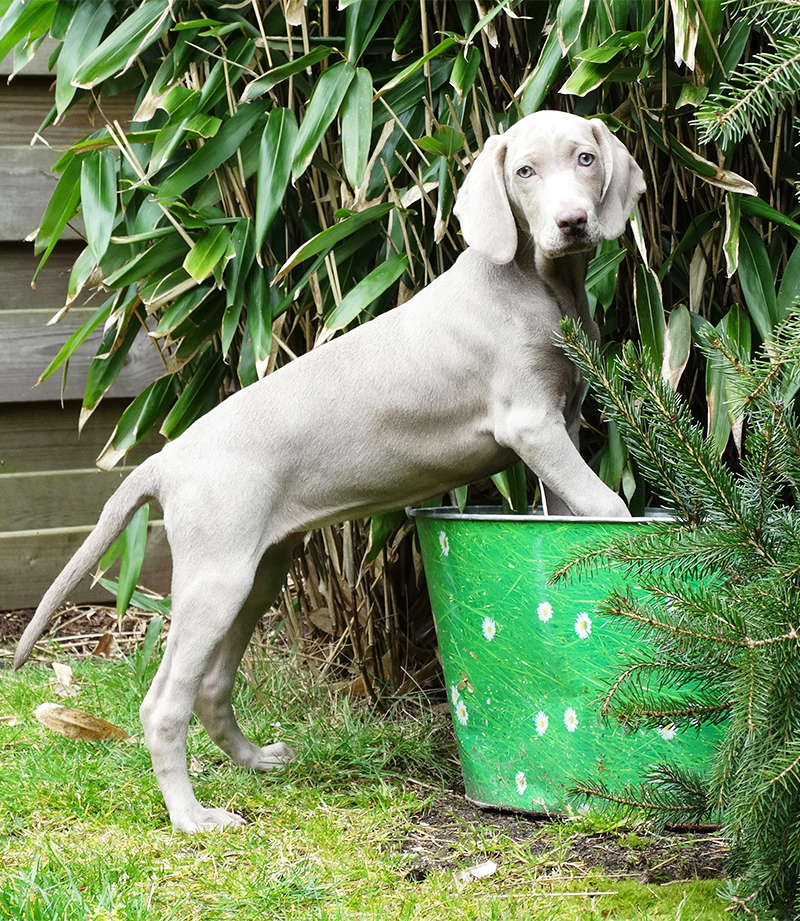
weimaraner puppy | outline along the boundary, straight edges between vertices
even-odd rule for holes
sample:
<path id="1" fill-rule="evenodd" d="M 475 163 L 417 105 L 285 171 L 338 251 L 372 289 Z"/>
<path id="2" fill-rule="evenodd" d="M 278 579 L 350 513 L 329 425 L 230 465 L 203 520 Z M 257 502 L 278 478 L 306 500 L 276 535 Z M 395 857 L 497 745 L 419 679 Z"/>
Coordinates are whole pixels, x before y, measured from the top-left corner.
<path id="1" fill-rule="evenodd" d="M 618 238 L 644 189 L 643 174 L 625 148 L 601 122 L 549 110 L 525 117 L 503 134 L 489 139 L 460 190 L 455 211 L 469 247 L 451 268 L 405 304 L 316 349 L 226 400 L 132 472 L 104 507 L 99 523 L 47 592 L 19 644 L 14 667 L 22 666 L 58 605 L 107 550 L 144 502 L 160 504 L 173 559 L 172 619 L 164 657 L 140 710 L 145 739 L 173 827 L 185 832 L 243 823 L 237 814 L 199 804 L 186 769 L 187 728 L 193 710 L 215 743 L 239 765 L 263 771 L 280 765 L 293 756 L 286 744 L 256 745 L 241 733 L 230 703 L 235 674 L 256 622 L 275 600 L 287 572 L 293 548 L 309 529 L 407 506 L 504 469 L 520 458 L 545 482 L 551 496 L 550 511 L 606 517 L 629 515 L 625 503 L 586 466 L 577 449 L 582 386 L 579 374 L 557 345 L 560 319 L 574 317 L 593 333 L 584 286 L 589 251 L 600 241 Z"/>

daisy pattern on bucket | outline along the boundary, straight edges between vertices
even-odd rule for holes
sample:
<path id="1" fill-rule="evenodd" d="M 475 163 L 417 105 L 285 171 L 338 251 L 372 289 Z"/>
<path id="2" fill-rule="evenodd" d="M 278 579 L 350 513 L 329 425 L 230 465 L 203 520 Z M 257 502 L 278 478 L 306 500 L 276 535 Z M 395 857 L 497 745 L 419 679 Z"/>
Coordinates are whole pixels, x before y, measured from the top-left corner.
<path id="1" fill-rule="evenodd" d="M 482 620 L 482 631 L 484 638 L 488 641 L 492 641 L 497 632 L 497 624 L 493 619 L 487 616 Z"/>
<path id="2" fill-rule="evenodd" d="M 451 698 L 453 706 L 457 706 L 459 699 L 459 691 L 457 685 L 451 685 Z"/>
<path id="3" fill-rule="evenodd" d="M 570 707 L 565 710 L 564 717 L 564 722 L 566 727 L 569 732 L 575 732 L 579 722 L 575 709 Z"/>
<path id="4" fill-rule="evenodd" d="M 537 615 L 539 620 L 544 623 L 548 622 L 553 617 L 553 609 L 551 604 L 545 601 L 540 603 L 537 608 Z"/>
<path id="5" fill-rule="evenodd" d="M 517 793 L 522 796 L 527 788 L 527 780 L 525 775 L 523 771 L 519 771 L 515 776 L 515 782 Z"/>
<path id="6" fill-rule="evenodd" d="M 535 716 L 534 720 L 535 730 L 540 737 L 545 734 L 549 726 L 549 717 L 543 711 L 539 711 Z"/>
<path id="7" fill-rule="evenodd" d="M 465 704 L 463 700 L 459 699 L 455 708 L 456 717 L 462 726 L 466 726 L 468 722 L 468 712 Z"/>
<path id="8" fill-rule="evenodd" d="M 587 639 L 591 633 L 592 625 L 592 621 L 586 612 L 581 612 L 577 618 L 574 627 L 575 631 L 579 638 L 583 639 Z"/>
<path id="9" fill-rule="evenodd" d="M 677 736 L 677 728 L 671 723 L 663 727 L 656 728 L 656 732 L 666 741 L 671 741 Z"/>
<path id="10" fill-rule="evenodd" d="M 442 554 L 445 556 L 448 556 L 450 551 L 448 538 L 444 531 L 440 531 L 439 536 L 439 542 Z"/>

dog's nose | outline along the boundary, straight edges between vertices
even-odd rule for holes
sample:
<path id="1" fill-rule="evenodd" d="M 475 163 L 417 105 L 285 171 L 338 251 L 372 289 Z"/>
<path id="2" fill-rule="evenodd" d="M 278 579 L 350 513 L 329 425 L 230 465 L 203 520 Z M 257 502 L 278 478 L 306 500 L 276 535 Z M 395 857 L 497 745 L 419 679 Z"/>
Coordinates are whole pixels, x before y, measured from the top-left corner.
<path id="1" fill-rule="evenodd" d="M 588 218 L 587 212 L 580 208 L 564 209 L 555 215 L 555 220 L 557 225 L 563 234 L 568 237 L 579 236 L 585 232 L 587 224 Z"/>

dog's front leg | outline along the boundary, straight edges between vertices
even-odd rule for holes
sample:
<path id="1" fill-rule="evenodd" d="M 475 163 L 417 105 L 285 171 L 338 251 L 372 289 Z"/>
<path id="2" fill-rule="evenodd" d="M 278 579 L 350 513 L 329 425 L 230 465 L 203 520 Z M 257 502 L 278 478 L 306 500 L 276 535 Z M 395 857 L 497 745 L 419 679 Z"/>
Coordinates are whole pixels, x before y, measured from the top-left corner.
<path id="1" fill-rule="evenodd" d="M 545 413 L 534 419 L 519 409 L 507 422 L 507 435 L 500 434 L 496 437 L 500 444 L 512 448 L 517 454 L 565 504 L 574 515 L 596 517 L 629 517 L 630 513 L 623 500 L 599 479 L 583 459 L 570 436 L 560 412 Z"/>

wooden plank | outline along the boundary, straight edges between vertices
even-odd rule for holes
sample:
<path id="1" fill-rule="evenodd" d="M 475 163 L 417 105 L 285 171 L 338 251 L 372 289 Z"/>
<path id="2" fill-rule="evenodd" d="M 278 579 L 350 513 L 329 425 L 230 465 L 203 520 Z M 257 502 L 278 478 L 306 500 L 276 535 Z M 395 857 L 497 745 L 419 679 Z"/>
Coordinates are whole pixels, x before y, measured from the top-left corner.
<path id="1" fill-rule="evenodd" d="M 11 146 L 0 146 L 0 183 L 5 201 L 13 203 L 13 207 L 0 208 L 0 241 L 22 241 L 37 229 L 59 177 L 51 171 L 52 164 L 60 157 L 58 153 L 45 147 Z M 62 232 L 61 239 L 70 240 L 80 239 L 83 226 L 82 219 L 78 218 Z"/>
<path id="2" fill-rule="evenodd" d="M 90 468 L 105 445 L 128 401 L 109 399 L 103 400 L 78 437 L 77 425 L 80 408 L 80 402 L 69 401 L 63 407 L 57 403 L 0 404 L 0 472 L 11 473 L 86 468 Z M 154 432 L 146 438 L 143 444 L 131 449 L 126 460 L 128 464 L 136 464 L 165 444 L 163 437 Z"/>
<path id="3" fill-rule="evenodd" d="M 92 316 L 95 308 L 77 308 L 70 311 L 60 323 L 51 327 L 45 325 L 52 315 L 50 310 L 0 310 L 0 403 L 59 400 L 63 390 L 60 370 L 38 387 L 34 387 L 38 377 L 56 355 L 68 337 Z M 151 340 L 142 331 L 137 338 L 115 383 L 109 391 L 111 397 L 133 397 L 164 372 L 164 366 Z M 89 365 L 102 340 L 102 327 L 95 332 L 70 360 L 69 371 L 63 393 L 64 399 L 82 399 Z"/>
<path id="4" fill-rule="evenodd" d="M 133 467 L 120 467 L 112 471 L 101 471 L 95 468 L 85 469 L 20 473 L 0 473 L 0 532 L 44 529 L 95 524 L 105 502 L 131 471 Z"/>
<path id="5" fill-rule="evenodd" d="M 36 606 L 46 590 L 92 529 L 88 526 L 69 528 L 0 533 L 0 610 L 9 610 Z M 171 574 L 171 559 L 162 522 L 151 522 L 148 539 L 147 552 L 140 582 L 152 590 L 162 593 L 168 593 Z M 91 588 L 91 577 L 87 576 L 70 595 L 69 600 L 75 603 L 107 603 L 112 597 L 100 587 Z"/>
<path id="6" fill-rule="evenodd" d="M 64 241 L 57 244 L 37 279 L 35 290 L 30 287 L 39 259 L 34 253 L 32 243 L 6 242 L 0 245 L 0 310 L 40 309 L 49 311 L 53 315 L 64 306 L 67 296 L 69 277 L 74 263 L 84 248 L 83 243 Z M 91 290 L 86 295 L 81 294 L 73 306 L 84 306 Z"/>
<path id="7" fill-rule="evenodd" d="M 52 78 L 18 76 L 8 85 L 4 83 L 0 99 L 0 144 L 7 146 L 22 146 L 28 148 L 55 103 Z M 102 113 L 95 104 L 91 94 L 86 94 L 67 111 L 59 122 L 41 131 L 41 137 L 61 154 L 68 147 L 86 135 L 100 129 L 109 120 L 112 124 L 116 119 L 127 131 L 136 105 L 136 95 L 127 93 L 101 99 Z M 41 141 L 36 141 L 37 146 L 46 149 Z"/>

